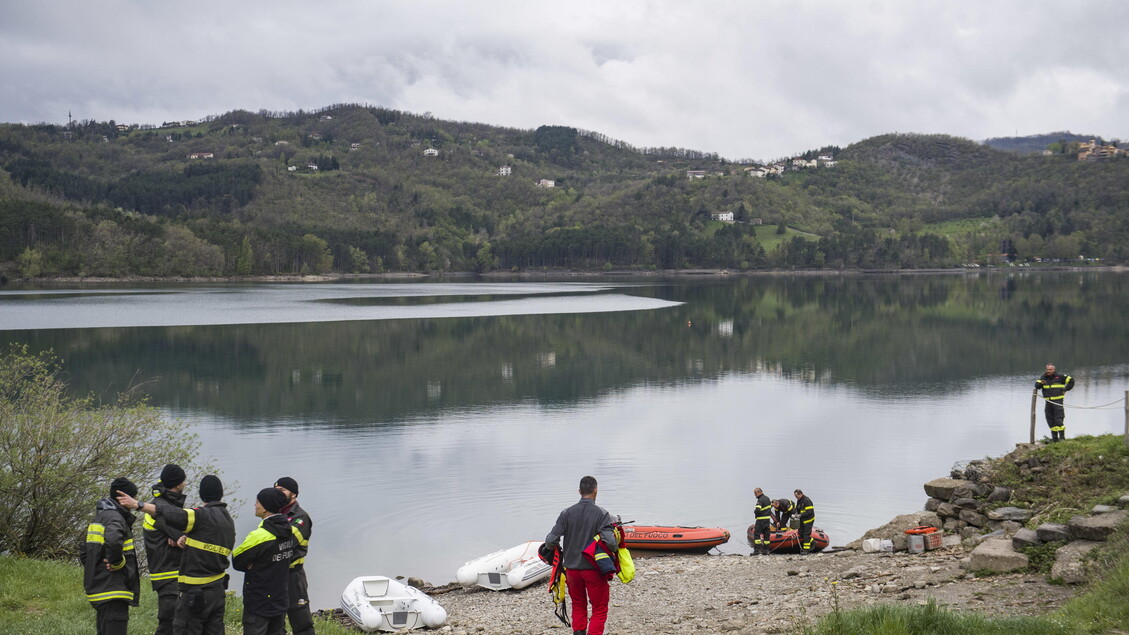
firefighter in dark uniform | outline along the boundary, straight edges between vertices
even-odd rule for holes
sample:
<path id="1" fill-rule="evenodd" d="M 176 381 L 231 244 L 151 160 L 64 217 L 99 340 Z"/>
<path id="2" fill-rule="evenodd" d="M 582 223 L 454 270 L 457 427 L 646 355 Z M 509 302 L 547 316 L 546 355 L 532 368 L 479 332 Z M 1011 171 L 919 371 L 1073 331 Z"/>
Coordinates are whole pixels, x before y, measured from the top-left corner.
<path id="1" fill-rule="evenodd" d="M 753 548 L 753 555 L 769 555 L 771 512 L 771 501 L 763 492 L 762 488 L 756 487 L 754 493 L 757 497 L 755 512 Z"/>
<path id="2" fill-rule="evenodd" d="M 772 525 L 779 530 L 786 530 L 793 514 L 795 507 L 794 503 L 789 499 L 778 499 L 772 501 Z"/>
<path id="3" fill-rule="evenodd" d="M 800 524 L 799 531 L 799 535 L 801 546 L 801 553 L 806 554 L 812 553 L 812 533 L 815 517 L 814 507 L 811 499 L 802 492 L 799 488 L 794 491 L 796 499 L 795 508 L 799 515 Z"/>
<path id="4" fill-rule="evenodd" d="M 236 570 L 245 572 L 243 587 L 243 635 L 284 635 L 287 610 L 290 605 L 288 598 L 289 568 L 299 542 L 287 516 L 279 512 L 287 502 L 287 496 L 273 486 L 262 490 L 256 496 L 255 515 L 263 520 L 232 553 L 232 564 Z"/>
<path id="5" fill-rule="evenodd" d="M 173 635 L 175 611 L 179 594 L 177 580 L 183 550 L 176 544 L 183 532 L 170 527 L 164 518 L 159 520 L 152 515 L 145 514 L 143 520 L 143 533 L 151 584 L 157 596 L 158 608 L 157 614 L 158 624 L 155 635 Z M 153 497 L 151 501 L 157 508 L 172 507 L 180 509 L 184 508 L 186 477 L 184 470 L 175 464 L 168 464 L 162 469 L 159 482 L 152 487 Z"/>
<path id="6" fill-rule="evenodd" d="M 305 558 L 308 552 L 309 539 L 312 533 L 312 521 L 303 508 L 299 506 L 297 499 L 299 490 L 297 481 L 290 477 L 283 477 L 276 480 L 275 487 L 287 497 L 287 503 L 280 512 L 287 516 L 298 542 L 289 571 L 289 587 L 288 592 L 290 605 L 287 610 L 288 619 L 293 635 L 315 635 L 309 603 L 308 583 L 304 569 Z"/>
<path id="7" fill-rule="evenodd" d="M 85 540 L 80 547 L 80 556 L 84 569 L 84 588 L 87 599 L 96 611 L 96 626 L 98 635 L 127 635 L 130 606 L 138 606 L 140 587 L 138 565 L 134 548 L 132 525 L 136 517 L 115 501 L 116 492 L 121 491 L 136 495 L 138 488 L 130 480 L 120 477 L 111 482 L 109 496 L 98 501 L 94 518 L 87 528 Z"/>
<path id="8" fill-rule="evenodd" d="M 1071 376 L 1058 373 L 1054 364 L 1047 364 L 1045 374 L 1039 377 L 1035 383 L 1036 390 L 1042 390 L 1042 396 L 1045 401 L 1045 416 L 1047 424 L 1051 432 L 1051 442 L 1065 440 L 1064 411 L 1064 401 L 1065 393 L 1074 387 L 1074 381 Z"/>
<path id="9" fill-rule="evenodd" d="M 175 633 L 190 635 L 224 635 L 225 592 L 228 578 L 226 573 L 235 539 L 235 525 L 226 505 L 222 501 L 223 487 L 219 477 L 207 474 L 200 482 L 199 495 L 204 504 L 190 509 L 182 509 L 171 506 L 158 507 L 151 503 L 141 503 L 128 496 L 118 496 L 118 502 L 128 508 L 133 507 L 166 522 L 169 527 L 185 532 L 178 542 L 184 549 L 177 580 L 179 594 L 174 622 Z"/>

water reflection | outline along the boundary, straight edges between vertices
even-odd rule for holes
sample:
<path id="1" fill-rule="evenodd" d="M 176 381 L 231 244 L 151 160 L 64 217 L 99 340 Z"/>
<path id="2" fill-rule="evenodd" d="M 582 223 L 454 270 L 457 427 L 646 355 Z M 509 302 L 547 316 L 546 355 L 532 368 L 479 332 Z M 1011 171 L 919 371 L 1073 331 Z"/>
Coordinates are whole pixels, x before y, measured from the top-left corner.
<path id="1" fill-rule="evenodd" d="M 244 285 L 98 291 L 0 292 L 0 329 L 0 341 L 56 350 L 76 391 L 106 395 L 140 380 L 154 404 L 192 423 L 226 475 L 242 484 L 242 499 L 285 473 L 297 478 L 316 526 L 310 568 L 316 606 L 333 606 L 343 584 L 358 574 L 412 574 L 445 583 L 464 560 L 544 534 L 560 509 L 574 501 L 578 476 L 591 472 L 601 479 L 601 505 L 638 522 L 723 525 L 736 536 L 723 550 L 748 552 L 740 538 L 751 519 L 753 486 L 779 498 L 802 486 L 815 500 L 820 525 L 838 544 L 923 503 L 922 482 L 946 474 L 953 460 L 1003 453 L 1026 436 L 1032 379 L 1049 360 L 1079 379 L 1067 403 L 1093 406 L 1120 399 L 1126 383 L 1128 278 L 1123 274 L 1064 273 L 1035 275 L 762 277 L 704 281 L 668 280 L 576 284 Z M 1068 411 L 1066 424 L 1073 435 L 1121 431 L 1121 409 Z M 115 320 L 115 328 L 77 328 L 93 312 Z M 241 534 L 255 522 L 249 511 L 239 518 Z M 47 312 L 54 328 L 34 328 Z M 182 325 L 125 327 L 143 321 Z M 387 312 L 426 311 L 419 318 Z"/>

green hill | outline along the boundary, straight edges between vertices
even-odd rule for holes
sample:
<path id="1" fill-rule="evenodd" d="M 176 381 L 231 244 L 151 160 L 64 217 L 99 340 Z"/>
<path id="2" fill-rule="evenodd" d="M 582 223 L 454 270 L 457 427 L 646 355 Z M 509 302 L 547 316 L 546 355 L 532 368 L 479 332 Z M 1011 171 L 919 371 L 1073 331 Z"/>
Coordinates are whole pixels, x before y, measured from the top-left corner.
<path id="1" fill-rule="evenodd" d="M 0 269 L 10 276 L 53 275 L 164 276 L 406 271 L 475 271 L 544 268 L 890 268 L 945 267 L 973 261 L 995 262 L 1003 252 L 1018 258 L 1078 260 L 1079 256 L 1125 261 L 1128 159 L 1081 163 L 1066 155 L 1026 157 L 943 135 L 885 135 L 840 148 L 807 151 L 800 157 L 833 156 L 838 164 L 796 168 L 760 179 L 716 155 L 679 148 L 638 148 L 596 133 L 558 125 L 525 130 L 449 121 L 377 107 L 338 104 L 315 112 L 282 113 L 234 111 L 200 122 L 178 122 L 155 128 L 86 121 L 65 126 L 0 124 Z M 931 224 L 981 218 L 966 231 L 925 232 Z M 736 223 L 710 220 L 717 213 L 734 213 Z M 688 171 L 701 171 L 704 178 L 688 178 Z"/>

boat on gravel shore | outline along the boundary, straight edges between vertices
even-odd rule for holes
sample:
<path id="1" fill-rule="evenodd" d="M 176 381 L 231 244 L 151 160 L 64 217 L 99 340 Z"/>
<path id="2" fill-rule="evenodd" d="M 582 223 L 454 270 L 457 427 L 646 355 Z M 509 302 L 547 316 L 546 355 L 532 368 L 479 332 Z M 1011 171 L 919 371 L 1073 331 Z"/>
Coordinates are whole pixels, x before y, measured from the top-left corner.
<path id="1" fill-rule="evenodd" d="M 771 553 L 800 553 L 802 549 L 798 530 L 794 529 L 773 530 L 770 534 L 770 544 L 769 549 Z M 830 544 L 829 536 L 821 529 L 813 528 L 812 535 L 812 551 L 820 551 L 827 548 Z M 749 526 L 747 532 L 747 540 L 751 546 L 754 541 L 754 525 Z"/>
<path id="2" fill-rule="evenodd" d="M 436 601 L 421 590 L 385 576 L 364 576 L 356 578 L 348 584 L 342 594 L 340 605 L 344 611 L 363 632 L 385 631 L 390 632 L 400 632 L 424 627 L 437 628 L 443 625 L 447 617 L 446 610 Z"/>
<path id="3" fill-rule="evenodd" d="M 697 551 L 704 552 L 729 540 L 731 532 L 722 528 L 689 527 L 683 526 L 647 526 L 631 524 L 622 526 L 624 534 L 624 546 L 629 549 L 662 550 L 693 552 Z"/>
<path id="4" fill-rule="evenodd" d="M 547 577 L 551 572 L 551 565 L 545 563 L 538 556 L 538 550 L 544 543 L 540 541 L 531 541 L 498 551 L 467 562 L 456 573 L 456 581 L 465 587 L 480 586 L 492 590 L 521 589 Z"/>

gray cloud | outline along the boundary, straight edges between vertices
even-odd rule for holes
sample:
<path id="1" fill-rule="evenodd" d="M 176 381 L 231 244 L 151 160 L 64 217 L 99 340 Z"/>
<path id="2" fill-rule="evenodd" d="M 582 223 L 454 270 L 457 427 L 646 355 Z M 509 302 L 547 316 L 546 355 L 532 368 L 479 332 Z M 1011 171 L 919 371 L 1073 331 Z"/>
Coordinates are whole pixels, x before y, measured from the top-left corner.
<path id="1" fill-rule="evenodd" d="M 740 1 L 706 3 L 630 0 L 612 3 L 583 0 L 562 5 L 543 2 L 264 2 L 158 3 L 122 0 L 95 3 L 62 0 L 0 5 L 0 120 L 65 122 L 66 116 L 144 123 L 200 117 L 237 108 L 285 110 L 361 101 L 451 119 L 527 128 L 551 122 L 595 130 L 638 146 L 679 146 L 720 153 L 727 158 L 776 158 L 827 144 L 844 145 L 883 132 L 943 132 L 972 138 L 1069 130 L 1124 138 L 1129 91 L 1129 44 L 1116 30 L 1129 22 L 1129 3 L 1110 1 L 1064 3 L 1008 1 L 978 4 L 931 1 L 816 2 Z"/>

